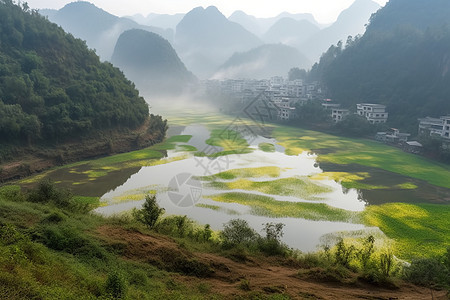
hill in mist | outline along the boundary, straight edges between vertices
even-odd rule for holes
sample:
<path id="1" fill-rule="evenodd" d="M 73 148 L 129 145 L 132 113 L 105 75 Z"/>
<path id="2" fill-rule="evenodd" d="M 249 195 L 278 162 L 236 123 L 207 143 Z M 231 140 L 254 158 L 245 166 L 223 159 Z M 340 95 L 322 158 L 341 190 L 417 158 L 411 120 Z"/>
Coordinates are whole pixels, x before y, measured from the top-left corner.
<path id="1" fill-rule="evenodd" d="M 188 71 L 169 42 L 158 35 L 144 30 L 136 29 L 132 29 L 121 34 L 116 44 L 112 58 L 112 63 L 122 69 L 126 76 L 132 80 L 143 94 L 148 95 L 157 95 L 178 94 L 188 89 L 189 85 L 193 84 L 196 80 L 195 76 Z"/>
<path id="2" fill-rule="evenodd" d="M 275 17 L 267 18 L 258 18 L 254 16 L 249 15 L 242 11 L 235 11 L 228 19 L 241 25 L 246 29 L 261 38 L 270 28 L 272 26 L 280 20 L 284 18 L 288 18 L 293 19 L 297 21 L 307 21 L 315 26 L 320 27 L 320 25 L 315 19 L 313 15 L 309 13 L 301 13 L 293 14 L 286 12 L 281 13 Z"/>
<path id="3" fill-rule="evenodd" d="M 144 25 L 157 27 L 167 29 L 171 29 L 175 31 L 177 25 L 183 18 L 186 15 L 181 13 L 171 15 L 169 14 L 161 14 L 151 13 L 145 17 L 143 15 L 139 14 L 128 17 L 138 23 Z"/>
<path id="4" fill-rule="evenodd" d="M 88 2 L 80 1 L 68 4 L 59 10 L 55 12 L 44 10 L 40 12 L 44 14 L 47 13 L 49 20 L 61 26 L 66 31 L 72 34 L 76 37 L 86 41 L 88 46 L 96 50 L 96 53 L 104 60 L 110 60 L 117 40 L 121 33 L 127 30 L 135 28 L 145 30 L 156 33 L 169 40 L 173 40 L 173 31 L 159 28 L 141 25 L 127 18 L 120 18 L 105 11 Z"/>
<path id="5" fill-rule="evenodd" d="M 310 65 L 310 61 L 295 48 L 281 44 L 269 44 L 258 47 L 246 52 L 236 53 L 221 66 L 214 76 L 215 79 L 236 78 L 243 78 L 260 79 L 269 78 L 273 76 L 285 76 L 291 68 L 298 66 L 304 68 Z"/>
<path id="6" fill-rule="evenodd" d="M 292 18 L 286 17 L 277 21 L 262 37 L 265 42 L 270 43 L 281 43 L 299 48 L 301 44 L 320 31 L 319 27 L 306 20 L 296 20 Z"/>
<path id="7" fill-rule="evenodd" d="M 359 39 L 353 41 L 344 49 L 338 46 L 331 47 L 311 72 L 312 76 L 323 80 L 328 88 L 331 97 L 349 107 L 361 101 L 385 104 L 388 108 L 390 120 L 394 126 L 416 132 L 417 117 L 444 115 L 450 113 L 450 23 L 448 17 L 450 13 L 450 2 L 442 0 L 390 0 L 388 4 L 373 16 L 365 34 Z"/>
<path id="8" fill-rule="evenodd" d="M 322 53 L 326 51 L 330 46 L 341 40 L 345 42 L 349 36 L 355 36 L 359 34 L 364 34 L 365 30 L 365 25 L 369 23 L 370 16 L 380 8 L 380 5 L 371 0 L 356 0 L 350 7 L 343 11 L 341 13 L 333 24 L 325 28 L 313 35 L 302 44 L 299 49 L 312 61 L 314 62 L 318 61 Z"/>
<path id="9" fill-rule="evenodd" d="M 198 7 L 190 11 L 177 26 L 175 38 L 176 48 L 178 52 L 189 69 L 202 78 L 206 78 L 212 75 L 216 69 L 228 59 L 233 53 L 241 51 L 246 51 L 262 44 L 261 40 L 238 24 L 230 21 L 215 7 L 212 6 L 207 8 Z"/>

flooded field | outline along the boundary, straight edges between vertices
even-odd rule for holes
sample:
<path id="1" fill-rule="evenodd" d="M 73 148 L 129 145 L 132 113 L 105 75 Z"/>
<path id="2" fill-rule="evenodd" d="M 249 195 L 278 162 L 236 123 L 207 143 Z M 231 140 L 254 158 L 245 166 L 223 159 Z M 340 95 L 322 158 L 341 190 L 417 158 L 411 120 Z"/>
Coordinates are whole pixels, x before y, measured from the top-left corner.
<path id="1" fill-rule="evenodd" d="M 402 233 L 392 228 L 386 215 L 385 205 L 396 203 L 399 212 L 409 205 L 427 211 L 436 211 L 434 221 L 420 234 L 425 234 L 434 226 L 435 237 L 433 242 L 440 245 L 424 244 L 420 247 L 432 247 L 436 253 L 449 242 L 447 221 L 443 220 L 449 213 L 450 190 L 443 184 L 439 185 L 430 183 L 438 180 L 405 175 L 401 166 L 386 166 L 361 163 L 362 155 L 358 157 L 359 161 L 344 158 L 351 163 L 340 163 L 337 158 L 341 157 L 339 151 L 353 151 L 369 149 L 380 146 L 372 142 L 348 140 L 330 136 L 323 138 L 321 133 L 307 132 L 287 127 L 272 125 L 262 134 L 256 130 L 240 130 L 235 120 L 231 120 L 233 126 L 226 126 L 227 120 L 209 117 L 200 122 L 198 117 L 188 117 L 173 120 L 166 142 L 140 151 L 76 164 L 53 170 L 22 182 L 23 186 L 30 186 L 40 179 L 48 177 L 60 185 L 72 189 L 75 194 L 100 198 L 100 205 L 95 211 L 100 214 L 107 215 L 122 213 L 141 206 L 146 194 L 156 194 L 160 206 L 166 210 L 166 214 L 185 215 L 201 224 L 210 224 L 213 229 L 221 229 L 224 223 L 236 218 L 244 219 L 259 232 L 266 222 L 285 223 L 283 241 L 290 246 L 305 251 L 313 251 L 318 247 L 332 243 L 337 236 L 363 236 L 371 234 L 387 241 L 393 239 L 401 252 L 415 242 L 420 244 L 424 239 L 415 239 L 415 231 L 409 231 L 410 236 L 398 238 Z M 389 153 L 390 147 L 381 145 L 392 161 L 395 155 L 403 159 L 402 153 Z M 436 164 L 436 172 L 446 175 L 449 169 Z M 377 149 L 372 154 L 366 150 L 366 156 L 379 155 Z M 424 219 L 414 217 L 414 222 L 421 223 Z M 402 216 L 398 215 L 395 221 L 401 220 Z M 426 212 L 420 218 L 429 217 Z M 370 207 L 381 207 L 377 211 Z"/>

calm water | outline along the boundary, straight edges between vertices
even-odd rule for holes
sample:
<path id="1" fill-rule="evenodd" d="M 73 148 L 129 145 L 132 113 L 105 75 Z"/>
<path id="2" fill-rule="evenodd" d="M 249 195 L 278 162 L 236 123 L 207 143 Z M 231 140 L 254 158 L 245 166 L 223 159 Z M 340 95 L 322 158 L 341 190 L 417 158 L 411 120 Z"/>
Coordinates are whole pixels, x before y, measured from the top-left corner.
<path id="1" fill-rule="evenodd" d="M 160 165 L 142 168 L 123 183 L 102 196 L 101 201 L 111 204 L 97 209 L 98 213 L 109 215 L 129 210 L 142 205 L 144 200 L 115 203 L 117 198 L 126 198 L 127 194 L 136 194 L 151 190 L 159 190 L 158 197 L 159 205 L 165 208 L 168 214 L 186 215 L 202 224 L 210 224 L 213 229 L 221 229 L 223 224 L 234 218 L 241 218 L 246 220 L 258 231 L 262 229 L 262 224 L 269 222 L 281 222 L 286 224 L 283 239 L 289 245 L 304 251 L 313 251 L 320 243 L 321 237 L 328 234 L 344 231 L 357 231 L 367 229 L 363 225 L 340 222 L 313 221 L 294 218 L 270 218 L 251 215 L 248 207 L 237 204 L 228 204 L 211 201 L 207 196 L 230 191 L 224 191 L 208 188 L 203 185 L 201 192 L 203 196 L 198 203 L 219 206 L 219 211 L 195 206 L 181 207 L 175 204 L 167 191 L 169 187 L 169 182 L 179 174 L 186 173 L 196 176 L 205 176 L 233 169 L 273 166 L 283 169 L 279 178 L 288 178 L 296 176 L 309 176 L 324 172 L 315 161 L 318 156 L 306 153 L 296 156 L 285 155 L 283 147 L 276 145 L 276 152 L 271 153 L 263 152 L 257 148 L 260 143 L 270 143 L 275 144 L 276 140 L 259 136 L 247 137 L 254 152 L 247 154 L 235 154 L 215 159 L 190 156 L 189 158 Z M 332 180 L 322 180 L 316 182 L 327 187 L 332 191 L 318 196 L 323 200 L 309 200 L 296 197 L 269 195 L 280 201 L 285 201 L 319 203 L 325 203 L 331 206 L 353 211 L 362 211 L 366 204 L 360 197 L 357 190 L 347 190 Z M 179 130 L 176 134 L 194 135 L 189 143 L 197 148 L 208 147 L 204 142 L 209 136 L 209 132 L 205 127 L 196 125 Z M 185 154 L 172 151 L 168 151 L 168 159 Z M 267 181 L 275 178 L 262 177 L 251 179 L 255 181 Z M 258 192 L 242 191 L 248 193 L 264 195 Z M 190 192 L 179 189 L 181 194 Z"/>
<path id="2" fill-rule="evenodd" d="M 192 186 L 179 181 L 185 177 L 210 175 L 233 169 L 265 167 L 271 166 L 281 168 L 280 178 L 263 177 L 250 179 L 254 181 L 263 181 L 300 176 L 305 177 L 326 172 L 368 172 L 370 177 L 362 182 L 371 185 L 379 185 L 392 187 L 399 184 L 410 183 L 417 185 L 417 189 L 409 190 L 395 189 L 365 190 L 347 189 L 333 180 L 312 181 L 327 187 L 331 191 L 316 196 L 321 200 L 310 200 L 289 196 L 267 195 L 279 201 L 325 203 L 330 206 L 351 211 L 362 211 L 368 205 L 375 205 L 390 202 L 410 202 L 450 203 L 450 194 L 448 189 L 436 187 L 421 181 L 378 169 L 354 165 L 318 164 L 317 155 L 305 152 L 297 156 L 289 156 L 284 154 L 285 149 L 273 138 L 253 135 L 245 137 L 254 151 L 248 154 L 235 154 L 213 159 L 205 157 L 194 157 L 192 153 L 184 153 L 173 151 L 167 151 L 166 156 L 167 163 L 148 167 L 134 167 L 113 171 L 92 181 L 87 179 L 83 172 L 89 171 L 86 165 L 55 170 L 47 175 L 61 186 L 71 188 L 75 194 L 90 196 L 100 196 L 105 205 L 95 211 L 106 216 L 141 207 L 144 201 L 144 195 L 150 191 L 156 191 L 159 205 L 165 208 L 167 214 L 186 215 L 202 224 L 210 224 L 213 229 L 221 229 L 225 223 L 234 218 L 245 219 L 255 230 L 260 231 L 266 222 L 280 222 L 285 224 L 283 240 L 290 246 L 305 251 L 312 251 L 328 237 L 344 232 L 380 231 L 376 228 L 368 228 L 363 225 L 340 222 L 314 221 L 295 218 L 271 218 L 252 215 L 249 207 L 237 204 L 223 203 L 212 201 L 209 196 L 227 192 L 206 187 L 205 182 L 198 186 Z M 211 147 L 204 142 L 210 137 L 210 131 L 203 125 L 170 128 L 169 135 L 193 135 L 188 144 L 203 152 L 212 153 L 223 151 L 221 147 Z M 181 203 L 173 197 L 174 186 L 180 184 L 177 195 L 194 195 L 187 201 Z M 258 149 L 259 143 L 270 143 L 275 145 L 275 152 L 271 153 L 264 152 Z M 196 204 L 212 205 L 221 209 L 215 210 L 196 206 Z M 241 190 L 232 190 L 232 192 L 242 192 L 260 195 L 266 195 L 261 193 Z M 183 156 L 182 160 L 172 160 Z"/>

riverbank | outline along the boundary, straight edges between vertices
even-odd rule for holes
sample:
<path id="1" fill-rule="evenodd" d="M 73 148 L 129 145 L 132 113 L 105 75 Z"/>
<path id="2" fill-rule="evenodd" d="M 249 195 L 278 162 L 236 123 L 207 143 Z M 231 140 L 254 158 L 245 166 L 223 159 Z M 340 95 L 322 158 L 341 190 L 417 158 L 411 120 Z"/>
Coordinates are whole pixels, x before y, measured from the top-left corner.
<path id="1" fill-rule="evenodd" d="M 0 164 L 0 183 L 22 178 L 47 170 L 51 168 L 85 160 L 132 151 L 145 148 L 161 141 L 155 138 L 152 134 L 148 132 L 149 119 L 143 125 L 136 129 L 132 130 L 114 130 L 100 131 L 86 137 L 78 139 L 72 139 L 62 143 L 36 145 L 34 146 L 22 146 L 12 147 L 8 150 L 10 159 Z"/>

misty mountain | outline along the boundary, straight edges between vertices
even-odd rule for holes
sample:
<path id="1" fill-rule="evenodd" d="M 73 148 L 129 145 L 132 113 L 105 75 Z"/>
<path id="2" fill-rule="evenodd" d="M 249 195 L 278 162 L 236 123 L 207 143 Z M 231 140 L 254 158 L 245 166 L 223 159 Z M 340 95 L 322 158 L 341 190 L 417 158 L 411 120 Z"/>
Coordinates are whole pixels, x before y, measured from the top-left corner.
<path id="1" fill-rule="evenodd" d="M 319 27 L 306 20 L 297 20 L 287 17 L 285 17 L 277 21 L 263 36 L 263 40 L 268 43 L 281 43 L 299 48 L 301 44 L 312 36 L 320 31 Z"/>
<path id="2" fill-rule="evenodd" d="M 242 11 L 235 11 L 228 19 L 241 25 L 249 31 L 260 37 L 269 30 L 271 26 L 272 26 L 280 20 L 284 18 L 289 18 L 293 19 L 297 21 L 305 20 L 316 26 L 320 28 L 320 24 L 316 21 L 312 14 L 306 13 L 291 14 L 291 13 L 284 12 L 275 17 L 269 18 L 257 18 L 253 16 L 249 15 Z"/>
<path id="3" fill-rule="evenodd" d="M 245 29 L 254 34 L 257 36 L 261 36 L 262 35 L 264 31 L 259 19 L 253 16 L 249 15 L 244 12 L 239 10 L 240 11 L 235 11 L 228 19 L 233 22 L 237 23 L 244 27 Z"/>
<path id="4" fill-rule="evenodd" d="M 413 133 L 417 130 L 417 118 L 427 116 L 440 116 L 450 113 L 450 29 L 449 24 L 450 2 L 442 0 L 391 0 L 388 4 L 372 17 L 366 33 L 359 39 L 354 40 L 344 49 L 338 46 L 332 46 L 312 69 L 311 75 L 323 81 L 327 87 L 331 97 L 349 107 L 361 101 L 387 105 L 391 124 L 396 127 L 406 129 Z"/>
<path id="5" fill-rule="evenodd" d="M 39 9 L 39 12 L 40 14 L 49 18 L 53 18 L 58 12 L 58 10 L 54 9 Z"/>
<path id="6" fill-rule="evenodd" d="M 81 39 L 86 40 L 88 46 L 96 50 L 97 54 L 104 60 L 109 60 L 113 52 L 117 40 L 121 33 L 127 30 L 135 28 L 142 29 L 156 33 L 167 39 L 172 40 L 173 32 L 169 30 L 141 25 L 127 18 L 120 18 L 105 11 L 88 2 L 81 1 L 68 4 L 55 13 L 48 14 L 49 20 L 61 26 L 66 31 Z M 45 14 L 45 10 L 40 12 Z"/>
<path id="7" fill-rule="evenodd" d="M 341 40 L 345 43 L 348 36 L 355 36 L 359 34 L 363 34 L 365 31 L 365 25 L 368 24 L 370 16 L 380 8 L 380 5 L 371 0 L 356 0 L 349 8 L 341 12 L 336 22 L 330 26 L 321 30 L 304 42 L 300 49 L 304 52 L 311 61 L 318 61 L 322 53 L 326 51 L 330 46 Z"/>
<path id="8" fill-rule="evenodd" d="M 295 48 L 281 44 L 272 44 L 268 45 L 264 45 L 246 52 L 240 53 L 236 53 L 223 65 L 219 69 L 214 76 L 215 79 L 236 78 L 243 78 L 262 79 L 269 78 L 273 76 L 286 76 L 291 68 L 296 67 L 305 68 L 310 65 L 310 61 Z"/>
<path id="9" fill-rule="evenodd" d="M 180 13 L 172 15 L 166 14 L 158 14 L 152 13 L 145 17 L 140 14 L 128 17 L 138 23 L 143 25 L 159 27 L 160 28 L 171 29 L 175 31 L 177 24 L 184 18 L 185 14 Z"/>
<path id="10" fill-rule="evenodd" d="M 246 51 L 262 44 L 261 40 L 238 24 L 230 21 L 215 7 L 211 6 L 205 9 L 201 7 L 197 7 L 184 16 L 181 22 L 177 25 L 175 39 L 176 49 L 189 69 L 202 78 L 206 78 L 212 75 L 217 68 L 231 56 L 234 52 Z"/>
<path id="11" fill-rule="evenodd" d="M 179 94 L 186 90 L 197 79 L 186 68 L 169 42 L 158 35 L 141 29 L 132 29 L 121 34 L 116 44 L 112 58 L 112 63 L 122 69 L 128 78 L 132 80 L 144 95 L 172 95 Z"/>

